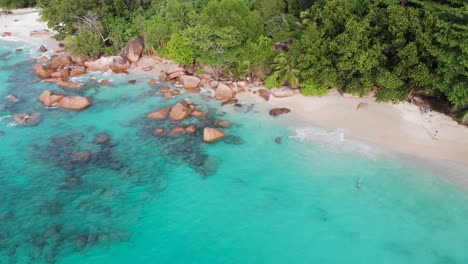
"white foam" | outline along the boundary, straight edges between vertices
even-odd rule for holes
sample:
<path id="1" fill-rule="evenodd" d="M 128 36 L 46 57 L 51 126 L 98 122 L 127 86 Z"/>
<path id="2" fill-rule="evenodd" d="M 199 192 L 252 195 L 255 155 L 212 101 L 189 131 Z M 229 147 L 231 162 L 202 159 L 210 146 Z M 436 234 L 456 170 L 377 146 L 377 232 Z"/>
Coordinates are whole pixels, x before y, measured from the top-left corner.
<path id="1" fill-rule="evenodd" d="M 0 117 L 0 121 L 3 121 L 4 119 L 11 118 L 11 115 L 8 115 Z"/>
<path id="2" fill-rule="evenodd" d="M 293 131 L 294 135 L 288 137 L 302 142 L 313 142 L 320 145 L 324 146 L 328 149 L 333 151 L 351 153 L 358 154 L 370 159 L 375 160 L 379 156 L 384 155 L 383 151 L 376 146 L 370 144 L 366 142 L 354 139 L 346 138 L 345 133 L 342 129 L 329 130 L 322 128 L 318 127 L 308 126 L 309 127 L 293 128 L 289 129 Z"/>

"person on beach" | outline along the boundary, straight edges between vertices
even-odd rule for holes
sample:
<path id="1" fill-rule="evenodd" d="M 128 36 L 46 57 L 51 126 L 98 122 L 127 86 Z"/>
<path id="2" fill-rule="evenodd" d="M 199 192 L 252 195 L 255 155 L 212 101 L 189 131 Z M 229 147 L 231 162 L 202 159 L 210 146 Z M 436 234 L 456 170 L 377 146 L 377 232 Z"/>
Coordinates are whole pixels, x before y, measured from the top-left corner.
<path id="1" fill-rule="evenodd" d="M 438 131 L 436 130 L 432 138 L 433 140 L 437 140 L 437 138 L 436 138 L 438 135 Z"/>

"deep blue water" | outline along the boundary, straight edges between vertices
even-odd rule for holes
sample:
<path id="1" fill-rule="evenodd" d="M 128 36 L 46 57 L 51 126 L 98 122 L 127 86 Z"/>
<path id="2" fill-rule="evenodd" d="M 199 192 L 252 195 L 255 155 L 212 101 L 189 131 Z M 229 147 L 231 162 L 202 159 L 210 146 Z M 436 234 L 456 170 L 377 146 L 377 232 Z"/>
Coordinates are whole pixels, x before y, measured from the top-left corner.
<path id="1" fill-rule="evenodd" d="M 18 44 L 0 42 L 0 263 L 314 263 L 468 263 L 468 197 L 465 191 L 434 173 L 413 166 L 401 156 L 361 142 L 339 140 L 339 132 L 330 132 L 308 125 L 287 125 L 286 116 L 275 119 L 266 115 L 262 106 L 245 105 L 238 110 L 231 106 L 220 107 L 219 102 L 203 94 L 183 94 L 173 99 L 157 97 L 158 90 L 165 84 L 152 85 L 146 84 L 150 77 L 138 77 L 135 86 L 127 83 L 133 76 L 96 73 L 80 77 L 87 85 L 79 92 L 61 89 L 54 84 L 40 82 L 33 72 L 35 49 L 25 45 L 22 52 L 14 52 Z M 177 125 L 166 121 L 146 120 L 146 114 L 177 102 L 188 97 L 201 109 L 208 112 L 204 119 L 190 118 L 183 123 L 199 125 L 199 129 L 194 136 L 186 134 L 173 137 L 152 135 L 152 130 L 157 127 L 171 128 Z M 46 109 L 37 98 L 46 89 L 65 94 L 79 94 L 93 98 L 93 106 L 81 112 L 58 109 Z M 201 139 L 203 126 L 211 126 L 216 119 L 230 120 L 235 126 L 224 130 L 230 137 L 215 144 L 204 144 Z M 24 112 L 41 114 L 41 122 L 35 126 L 15 126 L 9 116 Z M 70 154 L 90 150 L 92 158 L 86 162 L 71 162 Z M 108 135 L 111 141 L 98 145 L 95 140 L 102 134 Z M 112 79 L 113 87 L 98 85 L 99 79 Z M 15 103 L 5 99 L 10 94 L 20 99 Z M 277 136 L 282 138 L 282 144 L 274 143 Z"/>

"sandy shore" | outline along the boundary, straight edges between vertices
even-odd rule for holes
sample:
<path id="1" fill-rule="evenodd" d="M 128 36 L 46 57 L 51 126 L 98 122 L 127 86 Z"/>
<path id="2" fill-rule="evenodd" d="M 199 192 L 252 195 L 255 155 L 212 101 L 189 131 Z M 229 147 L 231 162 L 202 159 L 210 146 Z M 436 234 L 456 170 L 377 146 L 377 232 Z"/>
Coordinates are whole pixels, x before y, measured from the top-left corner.
<path id="1" fill-rule="evenodd" d="M 258 96 L 253 97 L 248 94 L 240 94 L 238 98 L 249 102 L 266 103 L 270 108 L 283 107 L 291 109 L 288 122 L 296 122 L 298 126 L 314 125 L 329 129 L 341 129 L 346 137 L 361 139 L 373 143 L 401 152 L 426 158 L 451 161 L 468 166 L 468 128 L 459 124 L 449 117 L 440 113 L 430 111 L 426 113 L 421 112 L 417 106 L 407 103 L 392 104 L 378 103 L 371 99 L 363 98 L 346 98 L 340 95 L 329 95 L 322 97 L 307 97 L 300 95 L 284 98 L 277 98 L 271 97 L 270 101 L 266 102 Z M 367 105 L 357 110 L 357 104 L 365 101 Z"/>
<path id="2" fill-rule="evenodd" d="M 300 95 L 284 98 L 276 98 L 272 97 L 268 103 L 252 92 L 238 94 L 238 100 L 265 105 L 265 108 L 286 107 L 293 111 L 287 116 L 288 121 L 304 127 L 311 125 L 329 129 L 342 129 L 345 137 L 361 139 L 403 153 L 420 157 L 455 162 L 464 167 L 468 165 L 468 128 L 458 124 L 449 117 L 442 114 L 430 111 L 426 113 L 422 113 L 417 106 L 406 103 L 402 103 L 395 105 L 375 102 L 371 99 L 363 98 L 345 98 L 340 95 L 330 95 L 322 97 L 305 97 Z M 43 44 L 49 47 L 56 45 L 56 41 L 47 36 L 35 37 L 30 36 L 30 31 L 47 29 L 46 24 L 38 21 L 39 13 L 33 9 L 23 9 L 14 11 L 15 15 L 1 16 L 0 21 L 0 27 L 6 31 L 11 32 L 14 36 L 5 38 L 15 38 L 39 45 Z M 154 57 L 144 57 L 130 69 L 131 74 L 144 74 L 157 78 L 161 72 L 166 70 L 175 64 L 168 61 Z M 357 110 L 357 104 L 365 101 L 367 105 Z M 151 71 L 144 71 L 143 67 L 152 66 Z"/>
<path id="3" fill-rule="evenodd" d="M 39 17 L 39 13 L 37 9 L 29 8 L 22 9 L 10 10 L 13 14 L 9 15 L 1 15 L 0 20 L 0 35 L 6 32 L 10 32 L 12 36 L 6 37 L 0 37 L 0 40 L 15 41 L 20 41 L 29 43 L 36 46 L 44 45 L 46 48 L 51 49 L 57 45 L 58 41 L 54 40 L 49 36 L 40 36 L 36 37 L 29 34 L 33 31 L 37 31 L 50 30 L 46 23 L 38 21 Z"/>

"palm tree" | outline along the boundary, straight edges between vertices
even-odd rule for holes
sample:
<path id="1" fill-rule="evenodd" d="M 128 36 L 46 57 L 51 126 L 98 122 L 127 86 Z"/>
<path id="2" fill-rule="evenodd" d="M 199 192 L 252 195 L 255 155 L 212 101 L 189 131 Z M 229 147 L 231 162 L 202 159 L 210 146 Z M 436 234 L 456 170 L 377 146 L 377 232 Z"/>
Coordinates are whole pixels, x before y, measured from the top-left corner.
<path id="1" fill-rule="evenodd" d="M 293 58 L 286 53 L 282 52 L 277 55 L 274 59 L 272 66 L 273 66 L 274 73 L 277 77 L 279 82 L 282 84 L 286 84 L 293 87 L 298 87 L 299 83 L 299 70 L 295 69 L 296 64 Z"/>

